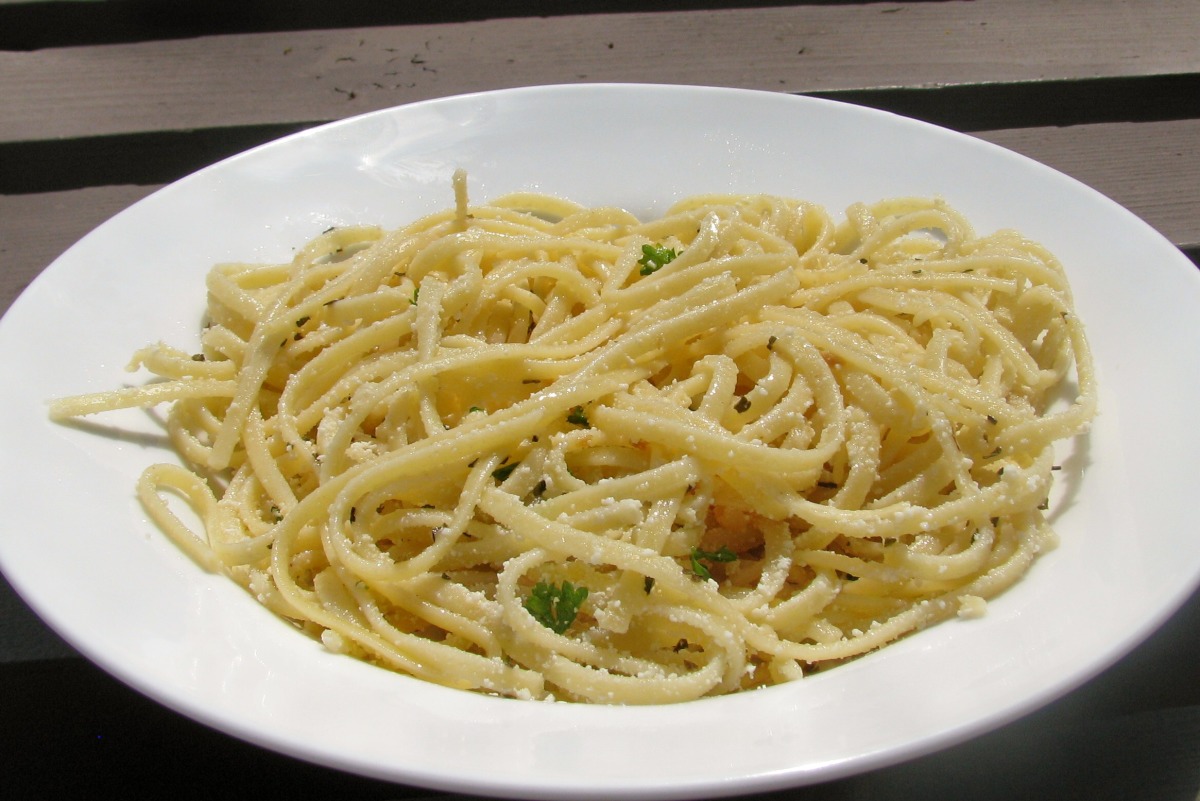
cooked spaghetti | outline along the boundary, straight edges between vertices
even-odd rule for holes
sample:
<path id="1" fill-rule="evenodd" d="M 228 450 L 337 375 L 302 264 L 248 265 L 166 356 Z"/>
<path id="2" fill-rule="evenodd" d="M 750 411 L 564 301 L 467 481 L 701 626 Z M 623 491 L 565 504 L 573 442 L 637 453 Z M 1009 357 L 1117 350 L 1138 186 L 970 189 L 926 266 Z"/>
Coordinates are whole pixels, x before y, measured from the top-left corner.
<path id="1" fill-rule="evenodd" d="M 515 697 L 628 704 L 673 702 L 781 683 L 875 649 L 945 618 L 977 616 L 1055 540 L 1044 513 L 1055 463 L 1054 444 L 1086 429 L 1097 399 L 1090 354 L 1062 267 L 1045 249 L 1008 230 L 981 237 L 942 200 L 905 198 L 852 206 L 840 222 L 815 203 L 768 196 L 703 196 L 682 201 L 657 221 L 526 193 L 471 206 L 459 173 L 455 207 L 395 231 L 346 226 L 326 231 L 285 264 L 221 264 L 209 273 L 207 320 L 195 355 L 160 343 L 138 352 L 131 363 L 159 379 L 139 386 L 56 401 L 55 419 L 169 401 L 168 434 L 187 468 L 163 463 L 145 470 L 136 491 L 156 523 L 199 563 L 233 578 L 270 609 L 339 652 L 432 682 Z M 173 510 L 170 495 L 182 495 L 203 523 L 195 532 Z"/>

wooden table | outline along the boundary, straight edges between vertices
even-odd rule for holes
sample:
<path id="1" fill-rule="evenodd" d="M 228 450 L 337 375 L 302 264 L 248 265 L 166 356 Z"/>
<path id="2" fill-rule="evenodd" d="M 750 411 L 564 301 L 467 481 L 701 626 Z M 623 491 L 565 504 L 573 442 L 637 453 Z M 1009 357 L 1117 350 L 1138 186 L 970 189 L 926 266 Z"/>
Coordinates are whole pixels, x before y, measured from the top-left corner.
<path id="1" fill-rule="evenodd" d="M 1137 213 L 1196 261 L 1200 258 L 1200 1 L 1003 0 L 798 4 L 704 0 L 455 1 L 302 3 L 238 2 L 40 2 L 0 1 L 0 313 L 66 247 L 118 210 L 194 169 L 282 134 L 374 109 L 463 92 L 538 84 L 605 81 L 705 84 L 810 94 L 883 108 L 948 126 L 1016 150 L 1086 182 Z M 0 750 L 6 763 L 0 781 L 8 798 L 158 794 L 179 798 L 295 790 L 309 797 L 426 798 L 436 792 L 361 779 L 271 754 L 199 726 L 140 697 L 75 655 L 0 582 Z M 886 800 L 918 797 L 1195 799 L 1200 789 L 1200 596 L 1194 596 L 1154 637 L 1094 681 L 1039 712 L 974 741 L 909 763 L 832 783 L 758 798 Z"/>

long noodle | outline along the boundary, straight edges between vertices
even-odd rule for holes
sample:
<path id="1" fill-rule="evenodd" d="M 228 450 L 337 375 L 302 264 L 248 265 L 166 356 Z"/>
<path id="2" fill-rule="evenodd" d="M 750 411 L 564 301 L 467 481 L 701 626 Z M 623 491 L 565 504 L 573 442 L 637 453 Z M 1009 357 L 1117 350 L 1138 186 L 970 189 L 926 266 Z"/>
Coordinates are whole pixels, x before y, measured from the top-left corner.
<path id="1" fill-rule="evenodd" d="M 634 704 L 674 702 L 781 683 L 852 658 L 954 615 L 975 617 L 1055 542 L 1044 513 L 1055 463 L 1054 443 L 1084 431 L 1097 404 L 1091 357 L 1063 270 L 1051 254 L 1010 230 L 978 237 L 964 218 L 940 200 L 904 198 L 852 206 L 840 223 L 815 203 L 765 196 L 705 196 L 682 201 L 657 221 L 526 193 L 471 206 L 459 173 L 454 207 L 397 231 L 341 227 L 317 237 L 288 264 L 215 266 L 208 279 L 208 321 L 195 356 L 160 344 L 138 352 L 133 362 L 159 378 L 142 386 L 58 400 L 50 412 L 58 420 L 115 408 L 171 402 L 166 428 L 188 468 L 156 464 L 136 488 L 153 519 L 199 563 L 242 584 L 261 602 L 334 650 L 443 685 L 524 698 Z M 183 496 L 203 523 L 192 532 L 164 498 Z M 532 597 L 549 596 L 556 619 Z"/>

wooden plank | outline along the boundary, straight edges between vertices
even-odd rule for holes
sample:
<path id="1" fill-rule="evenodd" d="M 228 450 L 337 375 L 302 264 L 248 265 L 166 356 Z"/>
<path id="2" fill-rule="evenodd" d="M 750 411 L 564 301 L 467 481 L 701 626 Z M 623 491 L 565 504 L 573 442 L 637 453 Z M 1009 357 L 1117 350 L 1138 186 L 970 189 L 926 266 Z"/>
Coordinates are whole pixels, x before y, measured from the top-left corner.
<path id="1" fill-rule="evenodd" d="M 1193 250 L 1200 247 L 1200 200 L 1195 189 L 1200 183 L 1200 119 L 1170 122 L 1111 124 L 985 132 L 979 136 L 1048 164 L 1088 184 L 1130 209 L 1179 246 Z M 0 196 L 0 307 L 0 313 L 36 274 L 80 237 L 112 215 L 156 189 L 148 186 L 114 186 L 28 195 Z"/>
<path id="2" fill-rule="evenodd" d="M 976 0 L 972 2 L 890 3 L 680 12 L 610 14 L 392 27 L 234 35 L 172 41 L 0 53 L 0 95 L 8 100 L 0 124 L 0 142 L 235 125 L 322 121 L 431 97 L 512 86 L 589 81 L 693 83 L 799 92 L 862 88 L 1200 72 L 1200 2 L 1175 0 L 1154 3 L 1021 0 Z"/>
<path id="3" fill-rule="evenodd" d="M 30 195 L 0 196 L 0 315 L 4 312 L 26 286 L 49 264 L 76 241 L 110 217 L 154 191 L 157 187 L 139 186 L 108 186 L 64 192 Z"/>
<path id="4" fill-rule="evenodd" d="M 1083 125 L 1060 128 L 1034 128 L 982 132 L 980 137 L 1040 161 L 1091 186 L 1132 211 L 1181 248 L 1195 251 L 1200 245 L 1200 119 L 1166 122 Z"/>

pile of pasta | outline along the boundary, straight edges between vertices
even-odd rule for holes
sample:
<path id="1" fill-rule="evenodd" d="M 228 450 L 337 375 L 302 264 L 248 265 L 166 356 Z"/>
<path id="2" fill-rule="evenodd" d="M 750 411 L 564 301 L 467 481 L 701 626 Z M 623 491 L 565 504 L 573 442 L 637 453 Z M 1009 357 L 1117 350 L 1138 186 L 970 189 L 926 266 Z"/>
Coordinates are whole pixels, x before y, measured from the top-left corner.
<path id="1" fill-rule="evenodd" d="M 522 193 L 473 206 L 457 173 L 454 206 L 394 232 L 368 226 L 331 228 L 283 264 L 220 264 L 207 277 L 208 308 L 198 354 L 158 343 L 135 354 L 132 365 L 157 377 L 142 385 L 59 400 L 50 413 L 59 420 L 116 408 L 171 403 L 166 425 L 183 464 L 154 464 L 136 489 L 155 522 L 199 563 L 240 583 L 259 601 L 333 650 L 438 684 L 520 698 L 627 704 L 675 702 L 787 682 L 862 654 L 949 617 L 977 617 L 1055 541 L 1045 513 L 1058 441 L 1086 430 L 1097 399 L 1091 357 L 1063 270 L 1051 253 L 1010 230 L 982 236 L 942 200 L 905 198 L 853 205 L 839 222 L 816 203 L 770 196 L 704 196 L 683 200 L 657 220 Z M 172 496 L 183 496 L 203 526 L 187 525 Z"/>

